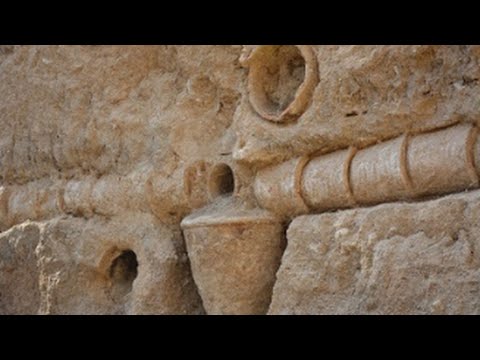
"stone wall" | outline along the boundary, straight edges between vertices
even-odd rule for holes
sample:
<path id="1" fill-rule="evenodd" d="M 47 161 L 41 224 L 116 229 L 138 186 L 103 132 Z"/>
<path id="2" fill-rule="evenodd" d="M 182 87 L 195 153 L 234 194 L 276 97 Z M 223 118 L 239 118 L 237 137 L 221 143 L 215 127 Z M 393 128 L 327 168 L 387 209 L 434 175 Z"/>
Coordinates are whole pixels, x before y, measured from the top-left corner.
<path id="1" fill-rule="evenodd" d="M 0 314 L 461 314 L 480 313 L 480 262 L 478 225 L 480 174 L 480 46 L 225 46 L 0 46 Z"/>

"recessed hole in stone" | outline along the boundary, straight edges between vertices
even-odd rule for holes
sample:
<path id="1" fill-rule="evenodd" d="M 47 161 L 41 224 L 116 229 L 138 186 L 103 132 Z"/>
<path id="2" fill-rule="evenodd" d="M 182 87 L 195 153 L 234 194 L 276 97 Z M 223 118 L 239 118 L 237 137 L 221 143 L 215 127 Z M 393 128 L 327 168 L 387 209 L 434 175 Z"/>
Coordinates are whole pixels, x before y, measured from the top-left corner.
<path id="1" fill-rule="evenodd" d="M 209 177 L 208 184 L 209 192 L 211 197 L 214 198 L 223 195 L 230 195 L 234 192 L 235 186 L 234 175 L 232 169 L 228 165 L 224 164 L 217 164 L 212 170 Z"/>
<path id="2" fill-rule="evenodd" d="M 135 280 L 138 274 L 138 263 L 136 254 L 131 250 L 125 250 L 113 260 L 109 270 L 109 275 L 112 286 L 112 296 L 115 300 L 119 300 L 129 293 L 131 292 L 134 280 Z"/>
<path id="3" fill-rule="evenodd" d="M 309 48 L 304 46 L 284 45 L 280 46 L 266 45 L 255 49 L 250 62 L 249 81 L 249 91 L 250 101 L 254 109 L 264 118 L 274 121 L 285 121 L 298 116 L 304 111 L 314 86 L 317 81 L 316 64 Z"/>

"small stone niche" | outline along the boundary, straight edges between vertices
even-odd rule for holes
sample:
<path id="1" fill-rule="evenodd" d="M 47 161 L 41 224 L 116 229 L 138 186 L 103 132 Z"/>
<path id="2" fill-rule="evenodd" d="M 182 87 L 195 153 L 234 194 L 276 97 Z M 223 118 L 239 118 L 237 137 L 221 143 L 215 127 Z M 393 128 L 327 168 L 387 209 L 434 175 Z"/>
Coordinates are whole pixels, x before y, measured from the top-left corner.
<path id="1" fill-rule="evenodd" d="M 221 196 L 230 196 L 234 193 L 235 189 L 235 183 L 234 174 L 231 168 L 226 164 L 221 163 L 214 166 L 211 171 L 208 180 L 208 189 L 211 200 Z"/>
<path id="2" fill-rule="evenodd" d="M 116 302 L 120 302 L 124 297 L 132 291 L 133 283 L 138 274 L 138 263 L 136 254 L 131 250 L 124 250 L 113 260 L 109 269 L 108 273 L 111 283 L 111 291 L 112 297 Z"/>

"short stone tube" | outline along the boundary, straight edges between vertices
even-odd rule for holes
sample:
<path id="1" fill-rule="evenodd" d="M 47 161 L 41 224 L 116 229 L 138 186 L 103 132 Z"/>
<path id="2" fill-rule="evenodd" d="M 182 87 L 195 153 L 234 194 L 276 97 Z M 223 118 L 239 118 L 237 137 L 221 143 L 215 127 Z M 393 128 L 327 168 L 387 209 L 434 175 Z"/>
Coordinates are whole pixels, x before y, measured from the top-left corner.
<path id="1" fill-rule="evenodd" d="M 301 181 L 304 168 L 309 159 L 306 157 L 294 159 L 276 166 L 269 167 L 260 171 L 256 177 L 254 185 L 254 193 L 260 205 L 264 208 L 276 213 L 281 212 L 290 216 L 293 216 L 308 212 L 308 207 L 305 203 L 301 194 Z"/>
<path id="2" fill-rule="evenodd" d="M 478 187 L 478 177 L 474 161 L 474 148 L 477 141 L 477 129 L 471 125 L 465 124 L 434 132 L 411 137 L 409 141 L 407 157 L 408 167 L 414 190 L 415 197 L 442 194 L 470 189 Z"/>
<path id="3" fill-rule="evenodd" d="M 352 162 L 350 173 L 350 182 L 353 195 L 357 203 L 366 205 L 405 199 L 411 196 L 411 182 L 408 173 L 406 159 L 408 140 L 407 135 L 358 151 Z"/>
<path id="4" fill-rule="evenodd" d="M 331 209 L 347 208 L 355 205 L 355 203 L 350 186 L 349 179 L 350 164 L 357 151 L 353 148 L 337 152 L 314 158 L 306 164 L 303 174 L 301 184 L 301 192 L 310 209 L 314 209 L 317 211 L 323 211 Z"/>

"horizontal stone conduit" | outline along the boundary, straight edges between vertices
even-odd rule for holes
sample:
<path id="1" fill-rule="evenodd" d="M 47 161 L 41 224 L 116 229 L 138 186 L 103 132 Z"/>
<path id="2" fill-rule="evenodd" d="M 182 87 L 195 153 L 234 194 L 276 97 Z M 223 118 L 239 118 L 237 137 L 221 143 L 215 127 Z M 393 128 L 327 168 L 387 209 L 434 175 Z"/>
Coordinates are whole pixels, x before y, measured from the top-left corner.
<path id="1" fill-rule="evenodd" d="M 264 208 L 291 217 L 312 212 L 319 212 L 394 201 L 414 199 L 424 196 L 440 195 L 479 187 L 480 155 L 480 145 L 477 128 L 467 123 L 434 132 L 412 136 L 407 135 L 360 150 L 352 148 L 313 158 L 302 157 L 259 171 L 255 179 L 254 186 L 255 195 L 260 205 Z"/>
<path id="2" fill-rule="evenodd" d="M 94 176 L 85 176 L 79 179 L 63 180 L 42 179 L 22 185 L 8 185 L 0 186 L 0 232 L 28 220 L 37 221 L 50 219 L 64 214 L 88 218 L 96 215 L 112 217 L 126 210 L 131 211 L 150 212 L 158 218 L 168 222 L 173 218 L 180 219 L 187 215 L 194 209 L 202 207 L 225 193 L 233 192 L 234 182 L 233 171 L 224 163 L 214 164 L 199 162 L 185 168 L 179 168 L 169 177 L 150 166 L 138 169 L 124 176 L 118 175 L 108 175 L 98 178 Z"/>
<path id="3" fill-rule="evenodd" d="M 94 176 L 86 176 L 80 179 L 64 180 L 39 180 L 23 185 L 10 185 L 0 186 L 0 232 L 28 220 L 37 221 L 50 219 L 64 214 L 89 218 L 94 215 L 109 216 L 114 216 L 126 210 L 146 212 L 150 212 L 158 217 L 162 217 L 164 212 L 170 211 L 174 203 L 176 208 L 184 207 L 183 194 L 181 194 L 182 186 L 172 186 L 174 189 L 166 194 L 157 190 L 158 186 L 156 178 L 160 178 L 154 169 L 141 169 L 124 176 L 116 175 L 108 175 L 98 178 Z M 165 196 L 170 197 L 166 202 Z"/>
<path id="4" fill-rule="evenodd" d="M 139 172 L 123 176 L 110 175 L 99 178 L 89 176 L 82 179 L 62 180 L 40 180 L 20 186 L 14 185 L 0 187 L 0 231 L 4 230 L 28 220 L 36 221 L 49 219 L 64 214 L 77 216 L 90 217 L 96 214 L 106 216 L 113 216 L 125 209 L 141 211 L 150 211 L 146 195 L 145 184 L 149 175 Z"/>
<path id="5" fill-rule="evenodd" d="M 303 214 L 419 198 L 432 195 L 440 195 L 479 187 L 480 157 L 480 144 L 477 127 L 467 124 L 462 124 L 438 131 L 413 136 L 406 134 L 398 138 L 359 150 L 351 148 L 320 156 L 297 158 L 259 171 L 254 180 L 254 193 L 261 207 L 283 216 L 292 217 Z M 170 191 L 166 194 L 157 192 L 159 181 L 165 185 L 166 179 L 151 168 L 140 170 L 125 176 L 110 175 L 99 178 L 93 177 L 71 180 L 41 180 L 20 186 L 0 186 L 0 231 L 28 220 L 43 220 L 64 214 L 88 217 L 95 215 L 112 216 L 126 209 L 150 212 L 161 218 L 169 215 L 164 215 L 164 208 L 180 211 L 179 216 L 187 215 L 191 207 L 186 199 L 184 182 L 173 181 Z"/>

